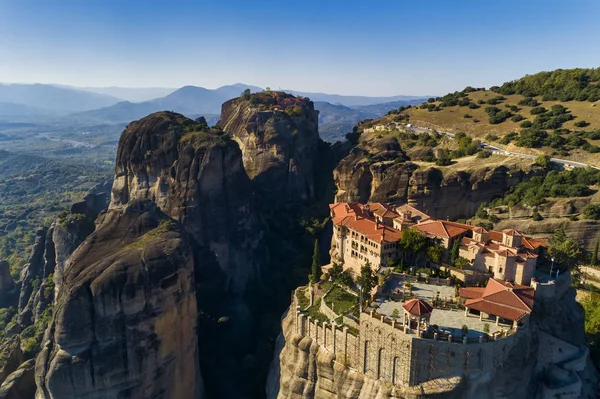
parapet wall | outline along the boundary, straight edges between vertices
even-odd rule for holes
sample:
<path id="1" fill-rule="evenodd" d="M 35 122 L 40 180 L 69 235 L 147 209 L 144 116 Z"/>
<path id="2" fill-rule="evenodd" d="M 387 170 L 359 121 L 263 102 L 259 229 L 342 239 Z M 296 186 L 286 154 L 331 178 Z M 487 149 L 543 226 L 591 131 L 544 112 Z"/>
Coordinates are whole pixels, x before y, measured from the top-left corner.
<path id="1" fill-rule="evenodd" d="M 548 282 L 539 282 L 532 279 L 532 285 L 535 290 L 535 300 L 541 300 L 549 298 L 559 297 L 565 294 L 571 287 L 571 276 L 569 272 L 565 272 L 565 273 L 561 275 L 553 280 Z"/>
<path id="2" fill-rule="evenodd" d="M 499 367 L 505 362 L 520 336 L 526 332 L 520 330 L 516 333 L 496 341 L 484 342 L 474 342 L 466 340 L 462 343 L 420 338 L 392 320 L 384 317 L 361 312 L 358 336 L 349 327 L 341 327 L 333 323 L 317 321 L 303 314 L 297 306 L 294 322 L 296 334 L 311 338 L 324 349 L 335 354 L 337 362 L 374 378 L 384 380 L 397 385 L 417 385 L 430 380 L 490 372 Z"/>

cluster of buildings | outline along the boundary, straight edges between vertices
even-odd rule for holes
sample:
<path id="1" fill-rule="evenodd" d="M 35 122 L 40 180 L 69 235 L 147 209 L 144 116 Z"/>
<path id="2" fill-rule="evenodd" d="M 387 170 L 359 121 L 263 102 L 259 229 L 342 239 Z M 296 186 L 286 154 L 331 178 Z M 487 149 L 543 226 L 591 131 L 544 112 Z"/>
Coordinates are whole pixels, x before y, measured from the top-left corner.
<path id="1" fill-rule="evenodd" d="M 538 258 L 545 245 L 545 240 L 529 238 L 515 230 L 494 231 L 467 224 L 435 219 L 408 204 L 395 206 L 379 203 L 364 204 L 356 203 L 339 203 L 329 205 L 333 224 L 332 261 L 341 263 L 354 274 L 358 274 L 362 266 L 368 261 L 376 271 L 399 259 L 403 256 L 399 243 L 405 230 L 414 229 L 430 239 L 433 245 L 439 245 L 444 249 L 443 262 L 448 263 L 452 247 L 458 242 L 459 256 L 467 260 L 469 270 L 487 274 L 493 278 L 528 286 L 534 274 Z"/>

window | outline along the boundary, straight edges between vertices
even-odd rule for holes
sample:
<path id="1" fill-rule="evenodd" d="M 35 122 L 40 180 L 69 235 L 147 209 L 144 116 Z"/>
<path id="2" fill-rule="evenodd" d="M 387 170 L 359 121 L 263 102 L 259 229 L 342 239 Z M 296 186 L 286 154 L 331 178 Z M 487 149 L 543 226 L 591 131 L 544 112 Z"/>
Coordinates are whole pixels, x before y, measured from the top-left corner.
<path id="1" fill-rule="evenodd" d="M 499 273 L 502 273 L 503 269 L 504 268 L 499 268 Z"/>

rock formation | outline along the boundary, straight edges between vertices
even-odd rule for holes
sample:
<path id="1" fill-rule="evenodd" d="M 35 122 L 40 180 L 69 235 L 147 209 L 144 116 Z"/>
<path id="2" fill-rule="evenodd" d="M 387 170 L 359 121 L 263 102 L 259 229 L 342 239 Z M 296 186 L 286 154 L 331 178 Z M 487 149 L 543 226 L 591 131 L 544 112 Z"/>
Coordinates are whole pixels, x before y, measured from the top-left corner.
<path id="1" fill-rule="evenodd" d="M 193 252 L 184 232 L 164 215 L 150 201 L 134 201 L 118 209 L 112 209 L 98 218 L 98 227 L 70 257 L 64 270 L 63 287 L 56 298 L 53 322 L 47 331 L 42 350 L 36 361 L 37 398 L 104 398 L 108 396 L 135 398 L 166 398 L 199 397 L 202 388 L 198 364 L 196 329 L 197 310 L 195 297 Z"/>
<path id="2" fill-rule="evenodd" d="M 570 277 L 567 273 L 553 283 L 536 288 L 536 301 L 531 321 L 525 330 L 515 336 L 515 341 L 506 354 L 505 360 L 485 373 L 477 372 L 475 365 L 467 374 L 463 369 L 447 369 L 448 377 L 429 381 L 415 386 L 393 385 L 345 366 L 343 359 L 337 359 L 335 353 L 315 342 L 314 337 L 299 334 L 294 325 L 295 315 L 290 310 L 282 322 L 283 331 L 279 339 L 266 389 L 268 399 L 322 399 L 335 397 L 339 399 L 382 398 L 406 399 L 411 398 L 466 398 L 473 399 L 486 398 L 518 399 L 562 397 L 595 399 L 598 375 L 590 360 L 586 341 L 583 332 L 584 315 L 581 307 L 575 300 L 575 293 L 570 284 Z M 415 364 L 427 357 L 414 360 L 410 367 L 427 367 L 427 364 Z"/>
<path id="3" fill-rule="evenodd" d="M 336 202 L 383 202 L 402 203 L 409 202 L 433 217 L 444 219 L 448 217 L 452 219 L 472 216 L 482 203 L 503 195 L 508 188 L 542 171 L 532 166 L 525 168 L 514 160 L 507 160 L 507 164 L 491 165 L 482 164 L 463 170 L 459 168 L 428 166 L 409 160 L 418 151 L 404 152 L 401 141 L 395 136 L 375 133 L 363 133 L 357 144 L 335 169 L 334 177 L 338 191 L 336 195 Z"/>
<path id="4" fill-rule="evenodd" d="M 0 399 L 30 399 L 34 397 L 36 390 L 34 377 L 35 373 L 35 363 L 33 359 L 30 359 L 20 365 L 18 369 L 11 373 L 2 384 L 0 387 Z"/>
<path id="5" fill-rule="evenodd" d="M 135 199 L 146 199 L 154 201 L 159 209 L 172 218 L 181 222 L 184 227 L 194 238 L 197 246 L 211 251 L 218 265 L 226 276 L 226 287 L 233 292 L 242 292 L 249 280 L 259 276 L 260 270 L 262 234 L 257 215 L 251 202 L 252 188 L 243 166 L 241 153 L 236 143 L 220 130 L 207 130 L 206 125 L 173 113 L 161 112 L 131 123 L 122 134 L 117 155 L 115 181 L 112 192 L 111 209 L 120 209 Z M 204 270 L 209 267 L 205 258 Z"/>
<path id="6" fill-rule="evenodd" d="M 262 92 L 230 100 L 223 104 L 221 118 L 217 126 L 233 136 L 242 151 L 244 168 L 260 193 L 280 203 L 284 202 L 315 199 L 314 171 L 313 169 L 319 140 L 318 129 L 318 113 L 309 99 L 296 97 L 280 92 Z"/>

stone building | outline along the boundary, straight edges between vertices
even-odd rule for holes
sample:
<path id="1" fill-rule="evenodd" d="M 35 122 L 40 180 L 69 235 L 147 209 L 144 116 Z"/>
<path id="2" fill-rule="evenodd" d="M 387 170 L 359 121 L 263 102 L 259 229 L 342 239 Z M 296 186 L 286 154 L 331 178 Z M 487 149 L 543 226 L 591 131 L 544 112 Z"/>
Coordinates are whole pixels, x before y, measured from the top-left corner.
<path id="1" fill-rule="evenodd" d="M 487 318 L 491 318 L 498 324 L 500 321 L 512 323 L 513 328 L 526 325 L 534 304 L 535 288 L 494 279 L 490 278 L 485 288 L 483 287 L 467 287 L 459 289 L 459 295 L 465 307 L 465 315 L 474 311 L 479 314 L 480 320 Z"/>
<path id="2" fill-rule="evenodd" d="M 455 243 L 459 242 L 459 256 L 466 259 L 469 263 L 468 270 L 489 274 L 495 278 L 522 284 L 529 285 L 535 271 L 539 254 L 544 244 L 543 240 L 529 238 L 515 230 L 496 231 L 461 223 L 434 219 L 408 204 L 395 207 L 379 203 L 366 204 L 354 203 L 330 204 L 330 209 L 334 232 L 331 249 L 332 261 L 341 263 L 354 274 L 359 274 L 361 266 L 369 261 L 375 271 L 388 264 L 389 260 L 397 260 L 402 254 L 398 243 L 404 230 L 411 228 L 416 230 L 444 248 L 443 262 L 449 262 L 451 249 Z"/>
<path id="3" fill-rule="evenodd" d="M 398 241 L 401 237 L 401 232 L 393 227 L 393 220 L 399 216 L 391 209 L 381 204 L 338 203 L 330 205 L 331 216 L 333 221 L 334 229 L 332 248 L 333 261 L 337 261 L 343 264 L 345 268 L 355 275 L 359 275 L 361 266 L 369 261 L 375 271 L 386 264 L 388 259 L 396 259 L 399 255 Z"/>

